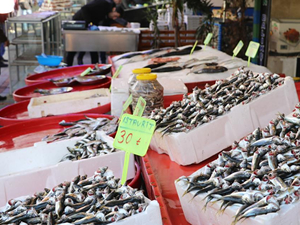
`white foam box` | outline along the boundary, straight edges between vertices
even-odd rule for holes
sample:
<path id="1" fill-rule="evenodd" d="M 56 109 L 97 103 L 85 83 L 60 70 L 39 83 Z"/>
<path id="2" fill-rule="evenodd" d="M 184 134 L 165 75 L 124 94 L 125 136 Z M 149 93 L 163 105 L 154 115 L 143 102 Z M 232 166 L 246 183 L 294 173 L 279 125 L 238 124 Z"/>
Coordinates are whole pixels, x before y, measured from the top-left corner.
<path id="1" fill-rule="evenodd" d="M 162 136 L 161 132 L 155 131 L 150 144 L 150 148 L 156 151 L 160 154 L 164 153 L 168 154 L 171 160 L 181 165 L 188 165 L 201 162 L 217 153 L 221 150 L 231 145 L 233 141 L 238 140 L 254 130 L 258 127 L 264 127 L 269 123 L 270 119 L 279 112 L 286 113 L 290 113 L 298 101 L 297 95 L 294 82 L 291 77 L 286 77 L 284 85 L 280 86 L 264 95 L 259 97 L 247 104 L 243 105 L 241 104 L 234 107 L 227 113 L 186 133 L 184 132 L 171 134 Z"/>
<path id="2" fill-rule="evenodd" d="M 100 88 L 98 89 L 88 90 L 84 91 L 67 93 L 54 95 L 31 98 L 30 102 L 27 108 L 28 109 L 29 117 L 32 118 L 44 117 L 48 115 L 58 115 L 62 114 L 73 113 L 87 110 L 101 106 L 110 102 L 110 94 L 109 89 Z"/>
<path id="3" fill-rule="evenodd" d="M 111 224 L 124 225 L 140 225 L 142 221 L 142 225 L 162 225 L 162 219 L 160 210 L 160 206 L 156 200 L 151 201 L 147 198 L 145 198 L 145 202 L 149 204 L 148 205 L 145 211 L 141 213 L 131 216 Z M 15 198 L 20 200 L 25 198 L 29 195 L 25 196 Z M 2 203 L 3 207 L 0 208 L 0 213 L 2 209 L 3 210 L 4 210 L 4 206 Z M 44 189 L 38 189 L 35 191 L 40 191 Z M 72 224 L 70 223 L 62 223 L 65 224 Z"/>
<path id="4" fill-rule="evenodd" d="M 100 167 L 108 166 L 114 173 L 115 177 L 122 177 L 125 152 L 118 150 L 113 153 L 76 161 L 66 161 L 58 163 L 64 155 L 68 153 L 67 147 L 73 147 L 76 142 L 82 138 L 74 138 L 72 139 L 50 143 L 42 142 L 35 143 L 34 147 L 30 147 L 4 152 L 0 154 L 0 206 L 5 204 L 10 199 L 25 195 L 32 194 L 38 190 L 43 190 L 44 187 L 50 188 L 64 181 L 73 179 L 77 174 L 92 176 L 96 170 Z M 135 168 L 133 155 L 131 154 L 128 170 L 127 180 L 134 178 L 135 174 Z M 110 137 L 106 136 L 112 141 L 114 140 Z"/>
<path id="5" fill-rule="evenodd" d="M 222 202 L 217 202 L 214 204 L 209 203 L 204 211 L 204 207 L 206 200 L 204 199 L 207 194 L 208 193 L 200 194 L 193 199 L 192 199 L 196 191 L 193 191 L 184 195 L 183 195 L 187 188 L 187 183 L 183 181 L 175 181 L 175 185 L 178 196 L 186 219 L 190 224 L 195 225 L 228 225 L 232 224 L 235 215 L 240 206 L 236 205 L 227 207 L 224 213 L 218 213 Z M 300 203 L 299 201 L 296 203 L 285 205 L 280 205 L 280 209 L 278 212 L 265 215 L 258 216 L 244 220 L 239 221 L 236 225 L 266 225 L 283 224 L 296 225 L 300 224 L 300 216 L 299 211 Z M 203 168 L 190 175 L 192 176 L 200 174 Z"/>
<path id="6" fill-rule="evenodd" d="M 272 18 L 271 21 L 271 30 L 270 49 L 271 51 L 275 51 L 279 53 L 293 53 L 300 52 L 300 37 L 299 35 L 299 39 L 294 42 L 288 41 L 284 34 L 284 33 L 290 29 L 294 29 L 298 32 L 300 32 L 300 19 L 282 19 Z"/>

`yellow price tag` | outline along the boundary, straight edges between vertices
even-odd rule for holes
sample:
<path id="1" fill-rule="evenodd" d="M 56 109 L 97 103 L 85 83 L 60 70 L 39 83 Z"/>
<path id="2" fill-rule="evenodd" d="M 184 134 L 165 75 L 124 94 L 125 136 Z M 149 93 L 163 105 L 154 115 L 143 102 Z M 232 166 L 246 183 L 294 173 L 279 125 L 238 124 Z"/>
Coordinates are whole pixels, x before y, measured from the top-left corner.
<path id="1" fill-rule="evenodd" d="M 192 49 L 191 50 L 190 55 L 192 55 L 194 50 L 198 43 L 198 41 L 197 39 Z"/>
<path id="2" fill-rule="evenodd" d="M 252 41 L 250 41 L 250 42 L 245 55 L 248 56 L 248 68 L 250 64 L 250 58 L 255 58 L 256 55 L 260 45 L 259 43 Z"/>
<path id="3" fill-rule="evenodd" d="M 121 66 L 119 66 L 117 70 L 112 77 L 112 79 L 113 79 L 117 78 L 122 68 L 122 64 Z M 111 84 L 109 90 L 111 91 Z"/>
<path id="4" fill-rule="evenodd" d="M 233 57 L 232 58 L 236 57 L 237 55 L 240 51 L 244 45 L 243 41 L 241 39 L 233 51 Z"/>
<path id="5" fill-rule="evenodd" d="M 121 66 L 123 65 L 119 66 L 117 70 L 114 74 L 112 78 L 114 79 L 117 78 L 123 66 Z"/>
<path id="6" fill-rule="evenodd" d="M 126 101 L 123 105 L 122 112 L 120 116 L 120 118 L 121 118 L 124 112 L 125 110 L 126 112 L 126 110 L 132 102 L 132 94 L 130 94 L 130 95 Z"/>
<path id="7" fill-rule="evenodd" d="M 146 105 L 146 103 L 145 99 L 140 96 L 139 98 L 136 106 L 133 113 L 134 116 L 142 116 Z"/>
<path id="8" fill-rule="evenodd" d="M 88 74 L 91 70 L 91 68 L 89 66 L 87 69 L 80 74 L 80 76 L 84 76 Z"/>
<path id="9" fill-rule="evenodd" d="M 204 46 L 205 44 L 204 48 L 205 50 L 206 45 L 209 44 L 210 40 L 211 41 L 213 34 L 212 33 L 208 33 L 208 34 L 205 39 L 204 42 Z"/>
<path id="10" fill-rule="evenodd" d="M 125 184 L 127 175 L 130 153 L 141 156 L 145 155 L 148 149 L 154 130 L 156 126 L 156 121 L 128 114 L 124 114 L 121 119 L 121 121 L 117 131 L 116 136 L 113 143 L 114 148 L 122 150 L 126 152 L 125 155 L 123 171 L 121 182 L 123 184 Z"/>

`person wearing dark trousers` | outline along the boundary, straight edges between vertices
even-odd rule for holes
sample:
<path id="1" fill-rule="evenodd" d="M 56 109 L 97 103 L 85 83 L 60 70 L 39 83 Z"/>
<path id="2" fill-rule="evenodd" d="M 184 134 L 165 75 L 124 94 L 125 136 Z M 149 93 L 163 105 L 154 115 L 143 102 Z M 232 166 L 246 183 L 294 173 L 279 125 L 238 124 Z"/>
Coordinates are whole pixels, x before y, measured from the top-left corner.
<path id="1" fill-rule="evenodd" d="M 3 43 L 3 47 L 9 46 L 9 41 L 6 36 L 3 29 L 2 28 L 1 26 L 0 29 L 0 40 L 1 46 Z M 7 61 L 6 59 L 5 61 L 2 55 L 0 57 L 0 67 L 8 67 L 8 65 L 3 62 L 7 62 Z"/>
<path id="2" fill-rule="evenodd" d="M 120 15 L 119 13 L 115 11 L 115 6 L 121 3 L 121 0 L 93 0 L 84 6 L 73 16 L 73 20 L 81 20 L 85 21 L 87 25 L 91 23 L 94 25 L 97 25 L 102 21 L 108 18 L 114 19 L 119 17 Z M 66 62 L 68 66 L 72 66 L 73 64 L 74 57 L 76 54 L 76 52 L 67 52 Z M 99 62 L 98 56 L 98 52 L 92 52 L 90 53 L 91 57 L 91 62 L 94 64 Z M 80 56 L 85 55 L 82 52 Z M 82 58 L 81 61 L 82 63 Z"/>

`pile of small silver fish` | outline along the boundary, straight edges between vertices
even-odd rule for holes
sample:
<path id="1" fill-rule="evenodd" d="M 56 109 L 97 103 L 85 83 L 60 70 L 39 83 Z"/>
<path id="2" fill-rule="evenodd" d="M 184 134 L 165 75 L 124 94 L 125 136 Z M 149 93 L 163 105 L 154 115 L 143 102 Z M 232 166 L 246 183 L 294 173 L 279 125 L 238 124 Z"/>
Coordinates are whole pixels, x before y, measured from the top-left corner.
<path id="1" fill-rule="evenodd" d="M 72 161 L 89 158 L 94 157 L 100 155 L 104 155 L 109 154 L 115 151 L 115 150 L 112 145 L 104 140 L 104 138 L 98 137 L 95 131 L 92 131 L 83 136 L 81 140 L 77 141 L 74 147 L 73 148 L 69 147 L 67 147 L 69 153 L 64 156 L 61 160 L 61 161 L 72 160 Z"/>
<path id="2" fill-rule="evenodd" d="M 202 90 L 197 87 L 193 88 L 193 93 L 189 95 L 185 95 L 182 101 L 174 101 L 167 109 L 162 109 L 164 108 L 153 110 L 149 118 L 155 120 L 157 125 L 156 128 L 160 130 L 163 135 L 171 133 L 186 132 L 192 129 L 210 121 L 226 113 L 233 107 L 240 104 L 246 104 L 281 85 L 284 84 L 284 78 L 282 78 L 277 74 L 261 74 L 263 73 L 255 74 L 249 70 L 244 70 L 244 68 L 240 68 L 228 78 L 224 80 L 219 80 L 213 85 L 206 84 L 205 89 Z"/>
<path id="3" fill-rule="evenodd" d="M 52 142 L 58 140 L 70 139 L 70 138 L 74 137 L 87 135 L 91 133 L 93 131 L 100 130 L 104 131 L 107 135 L 114 133 L 117 129 L 117 118 L 114 118 L 111 120 L 107 118 L 103 118 L 101 117 L 97 118 L 93 118 L 85 116 L 86 119 L 82 119 L 74 122 L 67 122 L 63 120 L 59 124 L 63 126 L 71 126 L 58 133 L 51 136 L 47 136 L 42 139 L 42 141 Z"/>
<path id="4" fill-rule="evenodd" d="M 112 171 L 108 170 L 106 166 L 98 169 L 93 177 L 82 176 L 78 175 L 70 182 L 64 182 L 50 189 L 45 188 L 44 191 L 35 193 L 33 196 L 25 198 L 22 200 L 13 199 L 8 201 L 4 209 L 0 214 L 0 224 L 49 224 L 71 223 L 76 225 L 83 224 L 108 224 L 142 212 L 146 209 L 148 203 L 145 203 L 145 198 L 142 192 L 134 189 L 128 186 L 121 186 L 119 180 L 114 177 Z"/>
<path id="5" fill-rule="evenodd" d="M 188 183 L 185 193 L 193 192 L 194 198 L 200 194 L 209 193 L 204 197 L 205 207 L 213 201 L 218 202 L 222 202 L 220 208 L 221 213 L 229 206 L 236 205 L 240 207 L 236 212 L 233 224 L 248 218 L 279 211 L 282 205 L 291 204 L 299 200 L 300 192 L 300 105 L 298 102 L 292 116 L 287 116 L 280 114 L 264 128 L 258 128 L 250 134 L 238 142 L 234 142 L 230 151 L 224 151 L 219 154 L 216 160 L 208 164 L 202 169 L 200 174 L 190 177 L 182 177 L 178 179 Z"/>

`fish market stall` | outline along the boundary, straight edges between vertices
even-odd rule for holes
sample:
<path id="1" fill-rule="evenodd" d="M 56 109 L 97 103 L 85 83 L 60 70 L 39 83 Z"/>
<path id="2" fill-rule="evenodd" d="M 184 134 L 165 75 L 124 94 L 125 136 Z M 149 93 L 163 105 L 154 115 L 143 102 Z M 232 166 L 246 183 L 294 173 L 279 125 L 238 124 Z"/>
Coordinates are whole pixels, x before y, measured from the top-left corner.
<path id="1" fill-rule="evenodd" d="M 299 139 L 300 112 L 299 110 L 300 104 L 298 103 L 292 113 L 286 116 L 280 113 L 264 127 L 259 127 L 240 140 L 233 143 L 229 151 L 223 151 L 218 155 L 218 159 L 207 164 L 206 166 L 186 177 L 184 176 L 175 181 L 175 184 L 182 207 L 187 221 L 192 224 L 272 224 L 276 223 L 281 224 L 298 224 L 300 220 L 297 211 L 299 207 L 299 174 L 300 170 L 299 163 Z"/>
<path id="2" fill-rule="evenodd" d="M 234 141 L 244 136 L 256 127 L 266 125 L 269 121 L 270 117 L 280 111 L 284 113 L 290 112 L 298 101 L 297 95 L 293 79 L 289 77 L 281 78 L 276 74 L 262 75 L 264 74 L 253 74 L 251 71 L 239 69 L 235 74 L 223 81 L 217 81 L 215 85 L 209 86 L 202 90 L 195 88 L 193 93 L 179 102 L 173 102 L 168 108 L 153 111 L 149 118 L 156 120 L 157 127 L 149 147 L 161 154 L 165 153 L 169 155 L 171 160 L 181 165 L 187 165 L 200 162 L 212 156 L 222 149 L 226 148 Z M 269 77 L 274 81 L 268 81 Z M 254 82 L 251 86 L 249 82 Z"/>
<path id="3" fill-rule="evenodd" d="M 1 214 L 0 223 L 8 223 L 25 221 L 30 224 L 33 223 L 45 223 L 50 222 L 54 224 L 61 223 L 77 224 L 94 223 L 104 223 L 106 224 L 116 222 L 119 224 L 140 224 L 140 221 L 144 221 L 143 224 L 162 224 L 159 207 L 156 201 L 151 201 L 144 196 L 142 192 L 131 188 L 126 185 L 122 186 L 119 178 L 115 177 L 115 173 L 107 167 L 100 167 L 91 175 L 83 175 L 80 173 L 69 178 L 61 183 L 54 181 L 40 189 L 36 187 L 35 192 L 28 192 L 28 196 L 19 195 L 17 199 L 12 199 L 7 202 L 6 206 L 1 209 Z"/>
<path id="4" fill-rule="evenodd" d="M 190 53 L 192 46 L 179 47 L 180 51 L 186 49 L 187 51 L 178 54 L 170 52 L 168 53 L 166 49 L 159 52 L 154 52 L 150 50 L 142 52 L 138 52 L 126 53 L 122 55 L 116 56 L 111 59 L 116 70 L 121 65 L 123 66 L 118 77 L 129 79 L 133 69 L 138 68 L 146 67 L 150 64 L 158 66 L 158 62 L 152 61 L 157 58 L 167 58 L 171 61 L 160 62 L 167 64 L 152 69 L 152 73 L 157 73 L 158 78 L 162 77 L 175 78 L 181 79 L 185 83 L 190 83 L 223 79 L 225 79 L 231 75 L 236 69 L 242 66 L 247 66 L 247 61 L 237 58 L 232 59 L 232 56 L 207 46 L 199 45 L 199 50 L 195 50 L 191 56 Z M 271 72 L 265 67 L 256 65 L 251 63 L 249 69 L 255 72 L 261 73 L 266 72 Z M 203 70 L 205 66 L 207 67 L 206 63 L 217 63 L 218 67 L 211 70 Z M 131 56 L 129 54 L 136 55 L 130 58 L 124 58 Z M 165 70 L 169 72 L 156 72 L 159 71 L 163 71 Z M 227 70 L 223 71 L 224 66 Z M 198 73 L 190 72 L 193 70 Z M 178 55 L 183 54 L 185 55 Z"/>
<path id="5" fill-rule="evenodd" d="M 62 182 L 71 175 L 79 175 L 76 173 L 85 173 L 91 175 L 94 170 L 101 166 L 109 166 L 115 169 L 117 175 L 121 177 L 123 166 L 125 153 L 112 147 L 113 138 L 107 135 L 116 131 L 116 120 L 110 120 L 104 117 L 94 119 L 90 118 L 76 122 L 63 121 L 59 124 L 74 125 L 69 126 L 59 133 L 45 136 L 42 141 L 36 142 L 32 146 L 23 148 L 10 145 L 7 143 L 1 146 L 2 153 L 0 153 L 1 165 L 0 181 L 1 187 L 1 201 L 8 200 L 19 195 L 35 191 L 32 189 L 38 187 L 42 188 L 52 180 L 57 180 L 57 182 Z M 132 179 L 135 175 L 133 154 L 130 159 L 128 179 Z M 4 132 L 13 129 L 20 128 L 23 124 L 19 124 L 13 125 L 0 129 Z M 13 139 L 20 145 L 19 139 L 31 137 L 26 131 L 22 131 L 28 135 L 19 136 Z M 41 120 L 34 120 L 38 124 L 49 128 L 49 123 L 41 123 Z M 45 176 L 39 178 L 39 182 L 36 182 L 37 176 L 41 173 Z M 9 139 L 0 138 L 2 143 Z M 61 171 L 70 171 L 67 173 L 61 173 Z M 25 179 L 27 181 L 21 186 Z M 31 183 L 35 183 L 34 187 Z M 65 117 L 66 121 L 69 118 Z"/>

